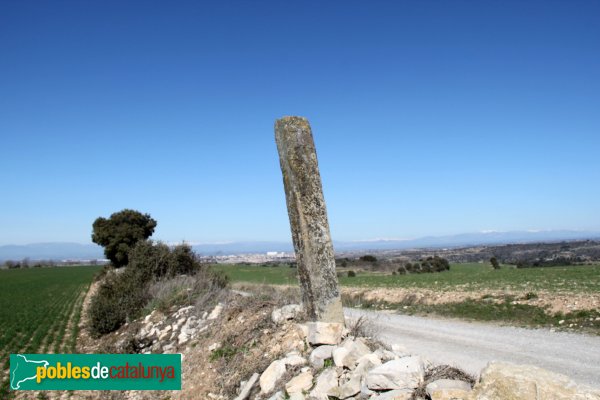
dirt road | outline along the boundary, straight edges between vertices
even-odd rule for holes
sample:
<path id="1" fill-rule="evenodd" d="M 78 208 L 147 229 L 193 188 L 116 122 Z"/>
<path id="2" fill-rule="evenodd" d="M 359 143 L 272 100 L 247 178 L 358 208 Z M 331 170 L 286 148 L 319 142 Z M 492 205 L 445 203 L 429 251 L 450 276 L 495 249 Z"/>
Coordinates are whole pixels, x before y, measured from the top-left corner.
<path id="1" fill-rule="evenodd" d="M 600 337 L 551 331 L 547 329 L 528 329 L 446 319 L 427 318 L 353 309 L 345 309 L 346 316 L 356 318 L 361 315 L 365 315 L 376 325 L 379 339 L 388 344 L 397 343 L 406 347 L 409 352 L 420 355 L 438 364 L 446 364 L 455 365 L 475 375 L 491 360 L 534 365 L 570 376 L 574 381 L 600 389 Z"/>

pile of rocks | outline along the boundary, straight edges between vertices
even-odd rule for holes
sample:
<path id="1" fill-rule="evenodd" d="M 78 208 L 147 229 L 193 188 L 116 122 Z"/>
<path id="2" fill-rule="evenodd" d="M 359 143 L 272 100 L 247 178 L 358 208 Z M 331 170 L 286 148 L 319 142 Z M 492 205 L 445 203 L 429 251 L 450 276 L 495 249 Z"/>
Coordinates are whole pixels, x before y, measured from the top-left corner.
<path id="1" fill-rule="evenodd" d="M 247 381 L 241 382 L 239 393 L 235 400 L 288 400 L 367 399 L 390 400 L 426 399 L 437 400 L 482 400 L 511 399 L 515 400 L 544 399 L 559 399 L 600 400 L 600 393 L 577 385 L 567 377 L 534 367 L 491 362 L 481 373 L 481 380 L 474 387 L 468 382 L 456 379 L 441 379 L 425 382 L 426 371 L 433 365 L 416 355 L 412 355 L 399 345 L 394 345 L 389 348 L 370 348 L 366 340 L 359 337 L 351 337 L 342 324 L 334 323 L 311 322 L 298 325 L 298 331 L 303 332 L 306 345 L 304 350 L 295 350 L 274 361 L 261 373 L 254 373 Z M 272 317 L 273 321 L 280 324 L 294 319 L 301 310 L 301 306 L 293 305 L 274 310 Z"/>
<path id="2" fill-rule="evenodd" d="M 215 306 L 211 313 L 205 312 L 199 317 L 195 315 L 195 306 L 189 306 L 181 308 L 169 315 L 165 315 L 159 311 L 154 310 L 141 321 L 140 326 L 133 338 L 134 345 L 137 352 L 144 354 L 157 353 L 175 353 L 193 339 L 203 332 L 207 330 L 210 323 L 218 318 L 223 309 L 223 304 L 220 303 Z M 122 338 L 116 342 L 117 349 L 123 349 L 130 345 L 131 338 L 126 337 L 127 331 L 121 333 Z"/>
<path id="3" fill-rule="evenodd" d="M 237 400 L 247 400 L 251 395 L 257 383 L 260 389 L 253 399 L 283 400 L 288 398 L 294 400 L 309 399 L 313 400 L 344 399 L 410 399 L 415 391 L 424 381 L 427 362 L 418 356 L 408 354 L 406 350 L 397 344 L 390 349 L 380 348 L 372 350 L 365 339 L 358 337 L 351 337 L 343 324 L 335 323 L 310 322 L 305 324 L 298 324 L 299 331 L 303 332 L 306 345 L 304 351 L 292 351 L 281 358 L 272 362 L 262 374 L 255 373 L 248 381 L 242 383 Z M 433 399 L 451 399 L 447 396 L 466 396 L 471 390 L 471 385 L 466 382 L 454 380 L 442 380 L 433 382 L 426 387 Z M 272 318 L 275 323 L 282 323 L 294 318 L 302 309 L 297 305 L 291 305 L 273 311 Z"/>

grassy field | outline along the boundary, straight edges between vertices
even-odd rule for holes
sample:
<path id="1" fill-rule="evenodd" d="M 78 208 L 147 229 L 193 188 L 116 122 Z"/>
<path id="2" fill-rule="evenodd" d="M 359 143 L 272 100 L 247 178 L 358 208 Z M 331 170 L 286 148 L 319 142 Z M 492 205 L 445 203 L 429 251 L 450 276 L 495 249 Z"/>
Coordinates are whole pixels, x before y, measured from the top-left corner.
<path id="1" fill-rule="evenodd" d="M 8 398 L 8 380 L 9 354 L 14 353 L 45 353 L 74 352 L 82 304 L 86 293 L 94 275 L 99 271 L 101 267 L 83 266 L 70 267 L 40 268 L 0 270 L 0 358 L 2 365 L 0 369 L 0 399 Z"/>
<path id="2" fill-rule="evenodd" d="M 400 275 L 395 275 L 365 272 L 357 272 L 357 277 L 348 277 L 343 272 L 339 280 L 342 286 L 370 288 L 418 288 L 446 290 L 479 291 L 483 289 L 500 290 L 508 289 L 537 291 L 546 290 L 556 292 L 600 292 L 600 265 L 520 269 L 505 267 L 499 270 L 492 270 L 488 264 L 468 263 L 466 264 L 453 264 L 449 272 Z M 281 267 L 237 265 L 225 265 L 221 264 L 214 268 L 225 272 L 233 282 L 243 282 L 265 284 L 297 284 L 296 269 Z"/>
<path id="3" fill-rule="evenodd" d="M 493 321 L 519 326 L 542 327 L 600 334 L 600 310 L 596 307 L 586 307 L 570 310 L 552 311 L 549 306 L 555 299 L 579 296 L 597 298 L 600 293 L 600 265 L 555 267 L 520 269 L 505 266 L 499 270 L 494 270 L 487 264 L 470 263 L 466 264 L 453 264 L 448 272 L 399 275 L 357 271 L 356 277 L 347 277 L 347 271 L 338 270 L 340 284 L 350 290 L 341 294 L 345 306 L 392 310 L 405 314 L 433 315 L 483 321 Z M 278 285 L 297 285 L 295 270 L 287 267 L 217 265 L 217 269 L 225 272 L 233 282 Z M 427 291 L 446 296 L 461 293 L 456 299 L 432 304 L 413 300 L 410 295 L 389 300 L 378 298 L 366 298 L 361 292 L 373 289 L 396 289 L 411 293 Z M 546 303 L 535 301 L 540 295 Z M 357 295 L 352 288 L 359 288 Z"/>

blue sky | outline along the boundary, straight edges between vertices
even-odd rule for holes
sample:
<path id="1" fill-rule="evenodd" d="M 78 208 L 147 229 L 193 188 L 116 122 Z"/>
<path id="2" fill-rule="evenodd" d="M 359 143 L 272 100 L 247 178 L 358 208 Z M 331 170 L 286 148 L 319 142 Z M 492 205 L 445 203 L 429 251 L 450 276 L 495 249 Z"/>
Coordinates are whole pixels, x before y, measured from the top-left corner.
<path id="1" fill-rule="evenodd" d="M 169 241 L 211 242 L 243 240 L 290 240 L 289 226 L 273 131 L 274 119 L 288 114 L 309 117 L 315 137 L 333 237 L 338 240 L 415 237 L 487 230 L 562 229 L 600 230 L 600 24 L 600 1 L 444 1 L 242 2 L 4 1 L 0 3 L 0 244 L 58 241 L 89 242 L 93 219 L 128 207 L 149 213 L 159 222 L 154 238 Z"/>

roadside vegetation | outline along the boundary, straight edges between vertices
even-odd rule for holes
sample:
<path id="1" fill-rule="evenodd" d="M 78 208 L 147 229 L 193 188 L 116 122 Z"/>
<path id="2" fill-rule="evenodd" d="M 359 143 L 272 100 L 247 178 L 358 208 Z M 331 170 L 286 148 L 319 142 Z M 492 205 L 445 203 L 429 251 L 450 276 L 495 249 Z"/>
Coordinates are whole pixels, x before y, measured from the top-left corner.
<path id="1" fill-rule="evenodd" d="M 560 312 L 553 313 L 540 306 L 519 303 L 515 297 L 509 295 L 498 298 L 484 296 L 479 298 L 475 297 L 464 301 L 438 304 L 430 304 L 416 303 L 409 300 L 405 301 L 392 303 L 379 300 L 368 300 L 361 296 L 342 295 L 343 306 L 379 310 L 394 310 L 400 313 L 410 315 L 449 317 L 475 321 L 496 322 L 516 326 L 542 328 L 583 332 L 600 335 L 600 309 L 578 310 L 566 313 Z"/>
<path id="2" fill-rule="evenodd" d="M 9 353 L 47 353 L 74 352 L 80 319 L 83 300 L 89 286 L 100 267 L 90 266 L 76 266 L 74 267 L 60 267 L 0 270 L 0 352 L 0 359 L 3 363 L 0 369 L 0 399 L 9 398 L 9 382 L 8 377 Z"/>
<path id="3" fill-rule="evenodd" d="M 148 240 L 156 225 L 156 221 L 147 214 L 128 209 L 112 214 L 109 219 L 99 218 L 93 223 L 94 241 L 104 246 L 106 255 L 111 261 L 111 265 L 105 268 L 100 278 L 101 282 L 97 292 L 91 300 L 89 311 L 89 326 L 91 334 L 97 337 L 115 331 L 126 323 L 157 309 L 166 311 L 173 307 L 200 302 L 208 304 L 217 300 L 217 295 L 228 283 L 228 278 L 222 273 L 213 271 L 209 265 L 202 263 L 187 243 L 171 247 L 162 243 Z"/>

